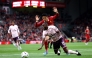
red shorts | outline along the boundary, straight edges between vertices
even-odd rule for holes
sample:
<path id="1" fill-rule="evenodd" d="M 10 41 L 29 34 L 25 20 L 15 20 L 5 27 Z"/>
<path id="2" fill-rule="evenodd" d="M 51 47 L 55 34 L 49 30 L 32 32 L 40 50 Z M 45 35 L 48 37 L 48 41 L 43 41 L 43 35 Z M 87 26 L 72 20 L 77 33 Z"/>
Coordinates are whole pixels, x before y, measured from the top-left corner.
<path id="1" fill-rule="evenodd" d="M 86 39 L 86 42 L 89 42 L 90 40 L 91 39 Z"/>
<path id="2" fill-rule="evenodd" d="M 90 39 L 90 35 L 88 34 L 86 34 L 85 37 L 86 39 Z"/>

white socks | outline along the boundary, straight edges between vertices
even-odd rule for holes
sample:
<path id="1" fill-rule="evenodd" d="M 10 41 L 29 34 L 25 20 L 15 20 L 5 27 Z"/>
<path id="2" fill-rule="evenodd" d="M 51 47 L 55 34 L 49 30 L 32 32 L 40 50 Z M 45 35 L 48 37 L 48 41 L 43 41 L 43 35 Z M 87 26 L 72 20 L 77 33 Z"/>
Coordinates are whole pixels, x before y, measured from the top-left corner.
<path id="1" fill-rule="evenodd" d="M 88 43 L 85 43 L 85 45 L 88 45 Z"/>
<path id="2" fill-rule="evenodd" d="M 19 51 L 20 50 L 22 49 L 18 42 L 17 41 L 16 45 Z"/>
<path id="3" fill-rule="evenodd" d="M 59 53 L 60 53 L 59 49 L 58 52 Z"/>
<path id="4" fill-rule="evenodd" d="M 68 53 L 71 54 L 78 54 L 78 52 L 72 50 L 68 50 Z"/>
<path id="5" fill-rule="evenodd" d="M 18 50 L 21 50 L 22 49 L 21 46 L 18 46 Z"/>
<path id="6" fill-rule="evenodd" d="M 16 47 L 16 44 L 13 40 L 12 42 L 15 47 Z"/>
<path id="7" fill-rule="evenodd" d="M 19 49 L 17 50 L 21 50 L 22 49 L 20 45 L 18 44 L 21 44 L 17 42 L 16 44 L 14 41 L 12 41 L 13 45 Z"/>

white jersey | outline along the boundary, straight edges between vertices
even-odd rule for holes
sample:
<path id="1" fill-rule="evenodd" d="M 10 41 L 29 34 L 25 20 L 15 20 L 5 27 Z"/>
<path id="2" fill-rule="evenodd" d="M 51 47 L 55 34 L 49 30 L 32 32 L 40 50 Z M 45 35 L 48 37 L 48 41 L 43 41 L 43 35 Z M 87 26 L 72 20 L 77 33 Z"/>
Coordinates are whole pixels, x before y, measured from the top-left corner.
<path id="1" fill-rule="evenodd" d="M 19 33 L 20 33 L 19 29 L 17 25 L 11 25 L 8 30 L 8 33 L 11 33 L 12 37 L 12 38 L 19 37 Z"/>
<path id="2" fill-rule="evenodd" d="M 50 35 L 48 36 L 56 34 L 57 30 L 58 32 L 59 30 L 56 26 L 52 25 L 48 26 L 48 29 L 43 31 L 43 37 L 44 39 L 46 35 Z M 56 40 L 54 41 L 56 41 L 63 36 L 60 34 L 55 36 Z M 54 39 L 54 38 L 53 37 L 53 39 Z"/>

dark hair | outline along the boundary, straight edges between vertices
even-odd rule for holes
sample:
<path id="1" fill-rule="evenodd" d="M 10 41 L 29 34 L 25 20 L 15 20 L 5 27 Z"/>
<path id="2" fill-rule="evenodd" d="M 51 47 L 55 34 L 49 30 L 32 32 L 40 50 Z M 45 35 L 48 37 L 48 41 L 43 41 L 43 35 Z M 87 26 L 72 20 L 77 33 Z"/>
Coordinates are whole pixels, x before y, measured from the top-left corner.
<path id="1" fill-rule="evenodd" d="M 45 31 L 46 30 L 48 29 L 48 25 L 46 21 L 43 25 Z"/>
<path id="2" fill-rule="evenodd" d="M 44 30 L 47 30 L 48 28 L 48 26 L 44 26 Z"/>
<path id="3" fill-rule="evenodd" d="M 15 23 L 15 20 L 10 21 L 13 22 Z"/>

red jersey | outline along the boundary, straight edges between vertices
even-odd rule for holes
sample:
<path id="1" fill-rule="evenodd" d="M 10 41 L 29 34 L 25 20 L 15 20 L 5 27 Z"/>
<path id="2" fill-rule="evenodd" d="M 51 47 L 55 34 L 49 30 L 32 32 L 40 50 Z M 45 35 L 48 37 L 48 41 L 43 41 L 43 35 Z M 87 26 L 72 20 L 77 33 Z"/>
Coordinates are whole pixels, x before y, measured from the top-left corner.
<path id="1" fill-rule="evenodd" d="M 86 29 L 85 32 L 86 34 L 90 34 L 90 30 L 88 29 Z"/>
<path id="2" fill-rule="evenodd" d="M 54 25 L 54 21 L 59 15 L 57 12 L 54 16 L 50 16 L 48 22 L 47 20 L 48 25 Z M 39 21 L 41 22 L 36 22 L 36 25 L 34 26 L 38 27 L 42 25 L 45 21 L 43 20 Z"/>
<path id="3" fill-rule="evenodd" d="M 90 31 L 91 30 L 87 29 L 85 31 L 85 37 L 86 39 L 90 39 Z"/>

